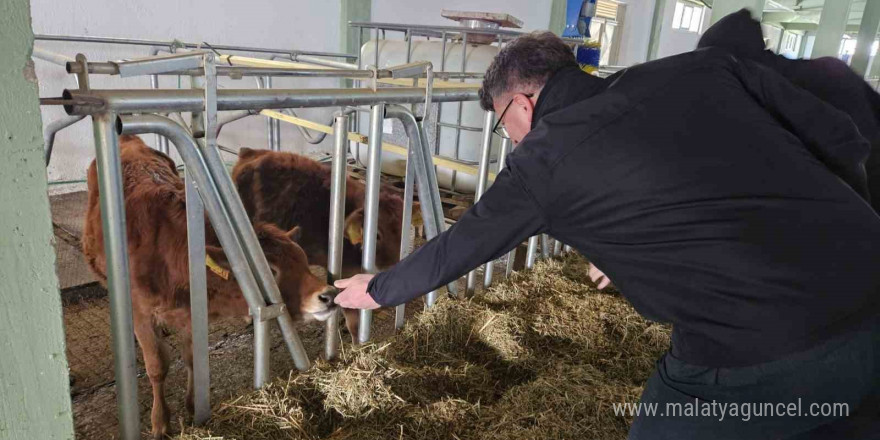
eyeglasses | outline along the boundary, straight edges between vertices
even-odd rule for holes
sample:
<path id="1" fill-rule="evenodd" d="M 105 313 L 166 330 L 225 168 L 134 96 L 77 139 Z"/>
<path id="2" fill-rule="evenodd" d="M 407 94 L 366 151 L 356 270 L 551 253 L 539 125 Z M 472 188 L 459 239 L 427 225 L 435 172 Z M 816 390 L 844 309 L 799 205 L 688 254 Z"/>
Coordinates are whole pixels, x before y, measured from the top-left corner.
<path id="1" fill-rule="evenodd" d="M 501 113 L 493 129 L 493 133 L 505 139 L 507 136 L 498 130 L 503 126 L 501 124 L 506 113 L 512 104 L 515 99 L 511 99 L 510 101 Z M 534 97 L 534 93 L 527 94 L 523 94 L 528 98 Z"/>

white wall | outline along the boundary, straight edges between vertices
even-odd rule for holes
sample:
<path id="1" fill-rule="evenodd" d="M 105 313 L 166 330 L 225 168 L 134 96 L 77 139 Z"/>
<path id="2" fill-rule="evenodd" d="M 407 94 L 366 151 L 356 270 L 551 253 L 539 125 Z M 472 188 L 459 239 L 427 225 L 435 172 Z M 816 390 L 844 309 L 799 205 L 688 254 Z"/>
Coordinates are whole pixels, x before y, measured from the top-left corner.
<path id="1" fill-rule="evenodd" d="M 672 24 L 676 3 L 674 0 L 669 0 L 666 4 L 664 11 L 662 28 L 660 36 L 660 43 L 658 51 L 658 57 L 666 57 L 688 52 L 694 50 L 702 34 L 682 30 L 672 29 Z M 701 32 L 708 28 L 711 15 L 711 10 L 706 8 L 704 12 Z"/>
<path id="2" fill-rule="evenodd" d="M 626 10 L 621 38 L 618 64 L 625 66 L 646 62 L 648 55 L 655 0 L 626 0 L 621 2 L 626 4 Z"/>
<path id="3" fill-rule="evenodd" d="M 168 41 L 176 38 L 181 41 L 305 50 L 339 51 L 339 1 L 287 0 L 282 2 L 266 0 L 226 0 L 202 1 L 154 0 L 147 2 L 140 0 L 81 0 L 75 1 L 31 0 L 34 33 L 62 34 L 149 39 Z M 94 156 L 91 123 L 87 119 L 58 134 L 49 175 L 49 181 L 84 179 L 86 169 Z M 34 45 L 72 57 L 82 51 L 90 60 L 102 61 L 150 55 L 150 47 L 80 44 L 38 41 Z M 230 147 L 250 146 L 266 148 L 265 117 L 254 116 L 224 127 L 219 142 Z M 36 59 L 41 97 L 60 96 L 62 89 L 74 87 L 74 80 L 59 67 Z M 90 80 L 94 88 L 150 88 L 147 77 L 125 79 L 95 76 Z M 285 150 L 304 152 L 314 151 L 315 147 L 304 142 L 291 126 L 282 123 L 282 145 Z M 274 87 L 337 87 L 338 80 L 276 79 Z M 220 81 L 221 88 L 255 88 L 253 78 L 234 81 L 227 78 Z M 331 109 L 303 110 L 302 115 L 327 123 L 330 117 Z M 63 114 L 60 107 L 43 107 L 44 125 Z M 164 77 L 161 82 L 161 87 L 177 87 L 177 77 Z M 143 136 L 151 145 L 154 140 L 154 135 Z M 320 148 L 329 150 L 329 138 Z M 72 189 L 54 186 L 55 191 Z M 182 87 L 190 87 L 185 78 Z"/>
<path id="4" fill-rule="evenodd" d="M 453 26 L 458 24 L 441 16 L 441 10 L 477 11 L 503 13 L 508 13 L 523 21 L 523 30 L 546 30 L 549 25 L 552 0 L 445 0 L 441 1 L 411 0 L 372 0 L 372 20 L 379 22 L 408 23 L 427 25 L 440 25 Z"/>

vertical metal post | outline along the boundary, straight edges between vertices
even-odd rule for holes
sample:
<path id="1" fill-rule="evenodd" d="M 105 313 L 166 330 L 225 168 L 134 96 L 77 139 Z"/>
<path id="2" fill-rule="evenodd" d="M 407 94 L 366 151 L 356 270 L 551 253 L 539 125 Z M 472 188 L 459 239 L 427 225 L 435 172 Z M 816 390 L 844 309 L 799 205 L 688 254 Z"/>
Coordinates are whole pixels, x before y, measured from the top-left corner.
<path id="1" fill-rule="evenodd" d="M 188 169 L 185 176 L 187 207 L 187 225 L 189 250 L 192 352 L 193 362 L 194 421 L 197 425 L 205 423 L 210 417 L 210 378 L 208 344 L 208 312 L 207 283 L 204 263 L 205 257 L 204 205 L 197 192 L 197 187 L 193 182 L 191 173 Z M 203 59 L 204 78 L 194 77 L 191 86 L 205 90 L 206 106 L 204 113 L 196 113 L 192 114 L 193 132 L 203 132 L 206 142 L 210 145 L 216 145 L 217 110 L 216 105 L 216 71 L 213 54 L 206 54 Z"/>
<path id="2" fill-rule="evenodd" d="M 562 242 L 558 240 L 554 239 L 554 246 L 553 253 L 556 257 L 562 254 L 563 248 L 564 246 Z"/>
<path id="3" fill-rule="evenodd" d="M 541 245 L 543 257 L 545 259 L 550 259 L 552 256 L 552 246 L 550 238 L 547 234 L 541 234 Z"/>
<path id="4" fill-rule="evenodd" d="M 564 245 L 563 248 L 563 253 L 568 253 L 572 251 L 572 247 L 568 245 Z"/>
<path id="5" fill-rule="evenodd" d="M 364 40 L 363 27 L 358 27 L 358 43 L 357 52 L 358 50 L 357 67 L 359 71 L 363 68 L 362 49 L 364 45 L 363 38 Z M 359 112 L 353 112 L 352 124 L 350 130 L 357 132 L 360 132 L 360 116 Z M 360 164 L 360 144 L 356 143 L 352 143 L 356 162 Z M 352 83 L 353 87 L 359 87 L 361 83 L 357 80 L 353 80 Z"/>
<path id="6" fill-rule="evenodd" d="M 156 137 L 157 147 L 159 151 L 165 154 L 169 154 L 169 146 L 167 138 L 163 136 L 157 134 Z M 159 89 L 159 75 L 150 75 L 150 81 L 152 89 Z"/>
<path id="7" fill-rule="evenodd" d="M 191 380 L 193 384 L 194 396 L 194 424 L 199 425 L 205 423 L 210 416 L 210 386 L 208 356 L 208 316 L 207 285 L 205 263 L 206 256 L 205 245 L 205 223 L 204 206 L 198 194 L 197 188 L 188 169 L 185 173 L 186 214 L 187 218 L 187 239 L 189 259 L 189 267 L 191 318 L 191 343 L 193 364 Z"/>
<path id="8" fill-rule="evenodd" d="M 330 231 L 328 247 L 328 275 L 331 280 L 337 280 L 342 278 L 342 257 L 344 234 L 346 187 L 346 148 L 348 141 L 348 116 L 343 113 L 335 117 L 334 134 L 334 148 L 331 167 L 330 208 Z M 339 312 L 337 311 L 327 320 L 325 332 L 325 359 L 330 360 L 336 357 L 339 344 L 338 330 L 339 324 Z"/>
<path id="9" fill-rule="evenodd" d="M 495 121 L 495 113 L 492 111 L 485 111 L 480 157 L 475 196 L 475 204 L 479 201 L 486 187 L 492 142 L 492 131 Z M 466 295 L 471 295 L 475 292 L 476 284 L 476 270 L 471 270 L 467 276 L 467 284 Z M 487 266 L 487 271 L 491 268 Z"/>
<path id="10" fill-rule="evenodd" d="M 367 176 L 366 180 L 363 234 L 363 248 L 362 269 L 367 273 L 376 273 L 375 261 L 377 234 L 378 209 L 381 163 L 381 155 L 385 109 L 385 104 L 377 104 L 372 107 L 370 123 Z M 372 310 L 361 310 L 360 315 L 358 341 L 365 344 L 370 339 L 370 329 L 372 318 Z"/>
<path id="11" fill-rule="evenodd" d="M 464 102 L 460 101 L 458 104 L 458 112 L 456 126 L 456 133 L 454 153 L 454 158 L 458 161 L 460 153 L 460 144 L 463 107 Z M 466 56 L 467 52 L 468 33 L 464 31 L 462 38 L 462 50 L 461 73 L 466 72 L 467 60 Z M 455 192 L 457 173 L 454 169 L 452 172 L 451 185 L 451 190 Z M 461 78 L 459 82 L 465 82 L 465 78 Z"/>
<path id="12" fill-rule="evenodd" d="M 537 252 L 538 242 L 539 236 L 536 235 L 529 238 L 527 251 L 526 262 L 526 268 L 530 269 L 534 267 L 534 264 L 537 256 Z"/>
<path id="13" fill-rule="evenodd" d="M 261 320 L 259 316 L 252 314 L 253 318 L 254 336 L 254 389 L 262 388 L 269 380 L 270 372 L 270 351 L 268 348 L 271 342 L 269 331 L 269 322 Z"/>
<path id="14" fill-rule="evenodd" d="M 410 151 L 413 155 L 408 159 L 413 161 L 415 170 L 415 178 L 418 184 L 422 218 L 428 239 L 435 237 L 445 230 L 442 205 L 435 170 L 433 166 L 429 147 L 423 127 L 418 122 L 412 111 L 401 105 L 387 105 L 386 110 L 386 116 L 390 118 L 397 118 L 402 122 L 412 145 Z M 426 294 L 425 301 L 426 308 L 432 307 L 436 299 L 436 291 L 432 291 Z M 456 295 L 457 291 L 455 283 L 450 283 L 446 287 L 451 294 Z"/>
<path id="15" fill-rule="evenodd" d="M 438 109 L 435 125 L 435 142 L 434 155 L 440 155 L 440 149 L 441 131 L 443 127 L 439 124 L 442 122 L 442 116 L 443 102 L 437 103 Z M 441 62 L 440 71 L 445 73 L 446 61 L 447 39 L 446 31 L 442 32 Z"/>
<path id="16" fill-rule="evenodd" d="M 267 139 L 268 149 L 272 151 L 279 151 L 279 145 L 277 137 L 276 125 L 278 124 L 278 121 L 273 118 L 267 117 Z M 272 77 L 267 75 L 263 77 L 264 88 L 268 89 L 272 89 Z M 280 125 L 277 129 L 280 130 Z"/>
<path id="17" fill-rule="evenodd" d="M 507 137 L 503 137 L 501 143 L 498 159 L 499 167 L 499 173 L 506 165 L 506 157 L 510 151 L 512 143 L 511 139 Z M 505 277 L 509 277 L 513 270 L 517 250 L 515 246 L 508 254 L 507 258 L 507 262 L 505 270 Z"/>
<path id="18" fill-rule="evenodd" d="M 401 261 L 410 254 L 411 240 L 412 214 L 414 192 L 415 168 L 413 157 L 414 140 L 410 139 L 408 149 L 404 182 L 404 195 L 403 197 L 404 203 L 401 230 L 400 259 Z M 405 324 L 405 304 L 400 304 L 395 309 L 395 328 L 399 330 L 403 328 Z"/>
<path id="19" fill-rule="evenodd" d="M 104 245 L 106 258 L 107 284 L 109 292 L 111 319 L 111 325 L 117 397 L 117 407 L 121 439 L 126 440 L 140 440 L 139 413 L 139 404 L 137 396 L 137 371 L 131 301 L 129 261 L 127 250 L 126 226 L 120 154 L 115 125 L 116 116 L 110 112 L 93 116 L 94 135 L 96 143 L 96 158 Z"/>

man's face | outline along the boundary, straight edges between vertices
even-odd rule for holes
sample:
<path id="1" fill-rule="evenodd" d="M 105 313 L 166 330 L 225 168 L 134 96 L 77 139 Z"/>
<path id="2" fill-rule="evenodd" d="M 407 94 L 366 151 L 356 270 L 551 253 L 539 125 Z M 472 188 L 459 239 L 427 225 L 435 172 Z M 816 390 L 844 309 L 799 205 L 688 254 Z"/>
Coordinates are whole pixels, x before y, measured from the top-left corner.
<path id="1" fill-rule="evenodd" d="M 528 94 L 516 93 L 506 100 L 497 100 L 492 104 L 497 115 L 502 118 L 500 123 L 505 129 L 512 142 L 516 145 L 527 135 L 531 128 L 534 106 L 537 100 L 537 94 L 532 94 L 531 98 Z"/>

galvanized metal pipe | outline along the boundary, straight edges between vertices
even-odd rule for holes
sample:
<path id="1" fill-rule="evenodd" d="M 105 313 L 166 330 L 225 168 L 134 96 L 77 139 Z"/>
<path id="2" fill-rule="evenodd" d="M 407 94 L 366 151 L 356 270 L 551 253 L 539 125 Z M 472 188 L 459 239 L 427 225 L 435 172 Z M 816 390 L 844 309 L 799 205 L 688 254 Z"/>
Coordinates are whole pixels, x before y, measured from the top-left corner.
<path id="1" fill-rule="evenodd" d="M 381 88 L 375 91 L 366 88 L 348 89 L 279 89 L 265 90 L 243 89 L 218 89 L 218 110 L 249 110 L 370 105 L 379 102 L 399 104 L 422 103 L 425 96 L 425 88 L 400 87 L 396 88 Z M 138 90 L 134 89 L 112 90 L 68 90 L 64 91 L 63 98 L 72 101 L 63 106 L 68 114 L 89 114 L 110 111 L 121 113 L 137 113 L 182 111 L 186 112 L 199 111 L 204 108 L 204 98 L 198 91 L 183 89 Z M 478 87 L 469 88 L 435 89 L 432 98 L 434 102 L 473 101 L 478 99 Z"/>
<path id="2" fill-rule="evenodd" d="M 554 246 L 553 253 L 556 257 L 557 256 L 561 255 L 563 248 L 563 244 L 561 241 L 554 239 Z"/>
<path id="3" fill-rule="evenodd" d="M 348 138 L 348 116 L 344 114 L 335 117 L 334 142 L 331 170 L 329 236 L 328 241 L 328 278 L 332 281 L 342 279 L 342 256 L 344 239 L 344 226 L 346 214 L 345 208 L 346 190 L 346 157 Z M 338 330 L 339 324 L 339 312 L 337 311 L 327 320 L 325 332 L 325 359 L 330 360 L 336 357 L 339 344 Z"/>
<path id="4" fill-rule="evenodd" d="M 404 181 L 404 191 L 403 200 L 404 202 L 401 229 L 401 237 L 399 255 L 401 261 L 408 256 L 410 252 L 411 242 L 412 216 L 415 176 L 415 166 L 413 158 L 413 145 L 418 141 L 410 140 L 407 157 Z M 405 326 L 405 304 L 400 304 L 395 309 L 395 328 L 399 330 Z"/>
<path id="5" fill-rule="evenodd" d="M 162 136 L 156 135 L 157 148 L 161 152 L 167 155 L 170 151 L 169 149 L 168 140 Z M 152 89 L 156 90 L 160 88 L 159 83 L 159 79 L 158 75 L 150 75 L 150 83 Z"/>
<path id="6" fill-rule="evenodd" d="M 251 267 L 262 290 L 266 302 L 271 305 L 284 305 L 283 300 L 269 265 L 262 251 L 257 237 L 241 201 L 240 197 L 220 155 L 217 148 L 207 148 L 203 142 L 198 142 L 199 146 L 206 165 L 214 179 L 219 193 L 228 212 L 234 228 L 242 242 Z M 304 371 L 310 367 L 310 363 L 301 340 L 294 326 L 294 322 L 289 312 L 284 312 L 277 318 L 283 337 L 297 369 Z"/>
<path id="7" fill-rule="evenodd" d="M 534 267 L 534 264 L 537 257 L 537 251 L 539 236 L 536 235 L 529 238 L 527 250 L 526 261 L 526 268 L 530 269 Z"/>
<path id="8" fill-rule="evenodd" d="M 93 116 L 94 135 L 96 144 L 96 158 L 102 227 L 106 261 L 107 285 L 109 292 L 112 342 L 116 383 L 117 406 L 120 434 L 124 440 L 140 440 L 139 413 L 139 402 L 137 396 L 137 368 L 134 338 L 130 284 L 129 262 L 126 233 L 125 206 L 121 173 L 122 169 L 118 140 L 115 127 L 115 115 L 106 113 Z"/>
<path id="9" fill-rule="evenodd" d="M 488 179 L 489 165 L 492 142 L 493 128 L 495 124 L 495 115 L 494 111 L 485 111 L 484 122 L 478 173 L 477 178 L 475 196 L 475 203 L 477 203 L 485 190 Z M 475 292 L 476 284 L 476 269 L 469 272 L 467 276 L 467 289 L 466 294 L 471 295 Z M 487 264 L 487 271 L 491 270 L 491 266 Z"/>
<path id="10" fill-rule="evenodd" d="M 467 55 L 468 33 L 462 33 L 462 50 L 461 73 L 466 72 L 467 60 Z M 454 147 L 454 158 L 459 160 L 460 156 L 461 128 L 456 128 L 456 135 Z M 458 113 L 456 121 L 456 126 L 462 126 L 463 106 L 463 101 L 458 101 Z M 456 186 L 457 172 L 453 169 L 451 181 L 451 190 L 455 192 Z M 460 82 L 464 82 L 463 78 Z"/>
<path id="11" fill-rule="evenodd" d="M 372 70 L 330 69 L 285 68 L 281 67 L 235 66 L 217 66 L 217 75 L 236 78 L 247 76 L 264 76 L 268 75 L 290 77 L 339 78 L 367 79 L 372 78 L 376 75 Z M 97 62 L 88 64 L 87 70 L 89 74 L 108 75 L 120 75 L 120 68 L 118 63 L 112 62 Z M 158 76 L 176 76 L 181 75 L 188 76 L 201 75 L 201 69 L 189 69 L 168 70 L 152 74 Z M 74 62 L 68 61 L 60 65 L 65 66 L 67 73 L 75 74 L 82 72 L 82 67 Z"/>
<path id="12" fill-rule="evenodd" d="M 377 271 L 375 260 L 376 256 L 378 221 L 378 210 L 381 168 L 381 157 L 383 129 L 383 123 L 385 116 L 385 104 L 376 104 L 372 109 L 370 123 L 368 154 L 364 209 L 362 268 L 364 272 L 371 274 Z M 360 310 L 360 316 L 358 341 L 365 344 L 370 338 L 370 329 L 372 318 L 372 310 Z"/>
<path id="13" fill-rule="evenodd" d="M 208 358 L 208 309 L 207 286 L 205 263 L 206 258 L 205 237 L 205 217 L 204 206 L 191 175 L 191 171 L 187 170 L 184 177 L 185 186 L 189 272 L 189 289 L 190 293 L 192 370 L 188 379 L 192 384 L 194 392 L 194 424 L 203 425 L 210 416 L 210 376 Z"/>
<path id="14" fill-rule="evenodd" d="M 270 151 L 275 151 L 278 149 L 276 147 L 275 132 L 274 128 L 275 124 L 274 119 L 267 117 L 266 119 L 267 127 L 267 146 Z M 264 76 L 261 81 L 262 87 L 260 88 L 267 89 L 271 89 L 272 83 L 272 79 L 268 76 Z"/>
<path id="15" fill-rule="evenodd" d="M 204 204 L 198 195 L 189 171 L 185 175 L 187 206 L 187 223 L 189 254 L 190 286 L 191 334 L 192 358 L 193 362 L 190 380 L 193 386 L 194 423 L 198 425 L 205 423 L 211 416 L 210 397 L 210 380 L 208 338 L 209 328 L 207 282 L 204 264 L 205 254 Z M 204 77 L 191 77 L 192 87 L 203 91 L 206 104 L 204 112 L 192 114 L 191 123 L 193 132 L 203 131 L 206 142 L 210 145 L 216 145 L 216 132 L 213 128 L 217 123 L 216 92 L 217 87 L 213 54 L 204 54 L 200 63 L 203 67 Z"/>
<path id="16" fill-rule="evenodd" d="M 77 36 L 42 34 L 35 34 L 33 39 L 43 41 L 58 41 L 92 43 L 116 44 L 150 46 L 177 47 L 181 47 L 197 49 L 204 45 L 200 43 L 195 43 L 181 42 L 176 40 L 172 41 L 166 41 L 99 37 Z M 345 58 L 356 58 L 356 56 L 347 54 L 315 51 L 308 51 L 288 50 L 254 47 L 223 45 L 211 45 L 210 47 L 219 51 L 229 51 L 263 53 L 282 54 L 297 54 Z"/>
<path id="17" fill-rule="evenodd" d="M 545 259 L 550 259 L 552 256 L 551 240 L 547 234 L 541 234 L 541 245 L 543 257 Z"/>
<path id="18" fill-rule="evenodd" d="M 510 151 L 512 146 L 512 142 L 510 138 L 506 137 L 502 137 L 498 159 L 498 172 L 500 173 L 502 169 L 506 167 L 506 158 Z M 513 270 L 514 264 L 516 257 L 517 248 L 515 247 L 508 253 L 505 271 L 505 276 L 509 277 Z"/>
<path id="19" fill-rule="evenodd" d="M 86 115 L 71 116 L 67 115 L 48 124 L 45 129 L 44 136 L 44 140 L 45 148 L 44 152 L 45 162 L 47 166 L 49 165 L 54 148 L 55 139 L 58 132 L 80 121 L 86 117 Z"/>
<path id="20" fill-rule="evenodd" d="M 419 124 L 413 112 L 404 106 L 400 105 L 387 105 L 386 110 L 386 118 L 395 118 L 401 121 L 409 138 L 412 142 L 410 150 L 412 154 L 411 159 L 414 163 L 416 180 L 418 184 L 421 210 L 426 234 L 429 240 L 434 238 L 445 230 L 445 225 L 440 195 L 435 170 L 423 126 Z M 428 308 L 436 302 L 436 291 L 427 293 L 425 303 Z M 458 294 L 454 281 L 447 286 L 448 291 L 453 294 Z"/>
<path id="21" fill-rule="evenodd" d="M 281 136 L 280 121 L 273 118 L 269 118 L 269 127 L 270 125 L 272 144 L 269 146 L 272 151 L 281 151 Z M 266 89 L 271 89 L 272 87 L 273 80 L 272 76 L 265 76 Z"/>

